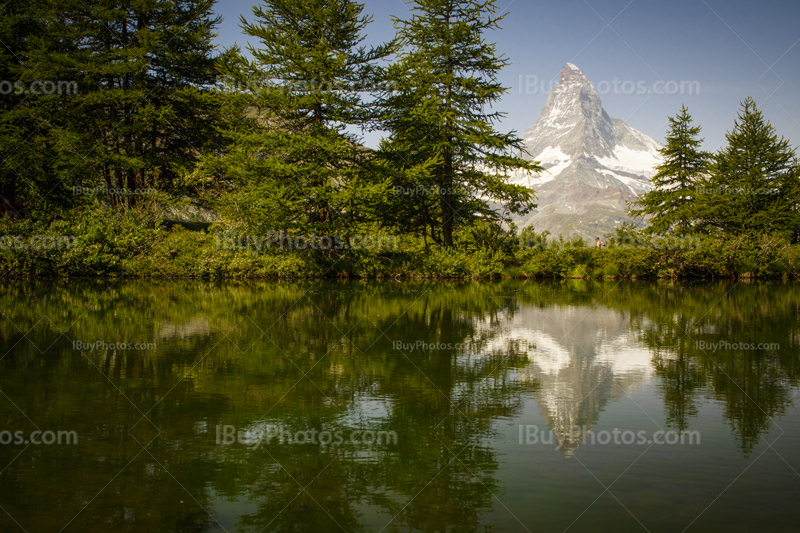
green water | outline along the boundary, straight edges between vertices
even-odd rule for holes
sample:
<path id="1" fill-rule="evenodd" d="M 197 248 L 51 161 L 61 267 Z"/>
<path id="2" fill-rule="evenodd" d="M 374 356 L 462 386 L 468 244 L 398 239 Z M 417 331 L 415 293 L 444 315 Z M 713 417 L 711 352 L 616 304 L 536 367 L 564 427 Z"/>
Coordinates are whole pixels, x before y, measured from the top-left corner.
<path id="1" fill-rule="evenodd" d="M 800 364 L 800 286 L 794 284 L 585 282 L 419 283 L 232 283 L 107 281 L 58 283 L 4 283 L 0 297 L 0 531 L 148 532 L 223 531 L 494 531 L 797 531 L 800 511 L 800 416 L 797 411 Z M 651 443 L 658 431 L 662 436 L 678 443 Z M 67 442 L 41 443 L 61 432 Z"/>

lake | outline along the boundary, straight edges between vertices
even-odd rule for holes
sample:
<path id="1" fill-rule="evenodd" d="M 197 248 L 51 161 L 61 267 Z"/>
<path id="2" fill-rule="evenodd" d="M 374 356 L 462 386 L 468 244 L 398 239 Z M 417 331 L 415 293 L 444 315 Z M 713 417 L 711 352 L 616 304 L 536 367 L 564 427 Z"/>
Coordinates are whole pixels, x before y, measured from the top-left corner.
<path id="1" fill-rule="evenodd" d="M 189 282 L 106 281 L 4 282 L 0 297 L 0 531 L 153 532 L 223 531 L 366 532 L 797 531 L 800 512 L 800 416 L 797 411 L 800 370 L 800 285 L 788 283 L 578 281 L 469 283 L 417 282 Z"/>

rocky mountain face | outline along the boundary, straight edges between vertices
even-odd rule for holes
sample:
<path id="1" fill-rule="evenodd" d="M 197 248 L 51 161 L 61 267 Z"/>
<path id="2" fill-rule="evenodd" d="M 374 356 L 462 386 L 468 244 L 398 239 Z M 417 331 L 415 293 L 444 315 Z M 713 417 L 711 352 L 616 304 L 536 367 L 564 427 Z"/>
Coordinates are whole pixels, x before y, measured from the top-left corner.
<path id="1" fill-rule="evenodd" d="M 568 64 L 561 70 L 559 82 L 553 89 L 535 125 L 524 133 L 523 140 L 530 159 L 540 162 L 547 171 L 538 175 L 514 177 L 513 182 L 530 186 L 536 191 L 538 209 L 516 220 L 520 227 L 533 225 L 536 231 L 548 230 L 554 235 L 562 234 L 567 238 L 578 234 L 591 241 L 613 231 L 627 221 L 643 226 L 642 220 L 634 221 L 627 216 L 628 202 L 650 189 L 649 179 L 655 174 L 654 167 L 663 161 L 657 150 L 662 146 L 658 142 L 625 124 L 622 120 L 611 118 L 602 107 L 601 99 L 591 82 L 575 65 Z"/>

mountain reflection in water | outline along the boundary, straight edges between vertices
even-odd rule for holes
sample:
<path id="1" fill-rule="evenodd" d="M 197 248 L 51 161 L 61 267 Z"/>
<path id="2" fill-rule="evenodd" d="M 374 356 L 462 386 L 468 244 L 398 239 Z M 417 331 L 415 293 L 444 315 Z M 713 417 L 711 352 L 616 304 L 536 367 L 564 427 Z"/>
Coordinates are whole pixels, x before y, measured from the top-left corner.
<path id="1" fill-rule="evenodd" d="M 786 530 L 796 521 L 799 422 L 796 410 L 800 295 L 795 284 L 543 282 L 453 283 L 306 282 L 223 283 L 106 281 L 61 283 L 13 282 L 0 288 L 0 414 L 4 431 L 75 431 L 77 445 L 0 445 L 0 529 L 108 531 L 484 531 L 613 529 L 663 531 L 689 526 Z M 570 438 L 559 448 L 519 444 L 518 427 L 539 423 L 558 435 L 570 435 L 571 428 L 700 431 L 704 440 L 699 446 L 590 446 Z M 290 432 L 397 435 L 397 442 L 290 443 L 257 439 L 276 428 Z M 75 349 L 76 342 L 151 345 L 148 349 Z M 248 434 L 249 444 L 217 443 L 225 425 Z M 740 349 L 743 342 L 768 348 Z"/>

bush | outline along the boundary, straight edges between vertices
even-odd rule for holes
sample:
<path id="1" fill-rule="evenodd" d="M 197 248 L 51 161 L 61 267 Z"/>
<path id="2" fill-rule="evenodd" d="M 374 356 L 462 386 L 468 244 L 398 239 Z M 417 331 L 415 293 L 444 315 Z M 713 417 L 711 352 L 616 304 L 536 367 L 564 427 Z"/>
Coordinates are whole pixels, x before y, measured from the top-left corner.
<path id="1" fill-rule="evenodd" d="M 353 250 L 330 253 L 318 250 L 288 251 L 273 248 L 259 251 L 219 248 L 215 229 L 191 231 L 178 225 L 169 230 L 162 225 L 158 209 L 151 203 L 132 209 L 117 209 L 99 206 L 54 217 L 20 220 L 0 219 L 0 275 L 8 277 L 103 277 L 116 276 L 166 278 L 312 278 L 326 276 L 376 278 L 390 277 L 483 279 L 499 277 L 563 278 L 614 277 L 734 277 L 738 276 L 777 277 L 800 274 L 800 245 L 790 245 L 784 237 L 765 235 L 744 235 L 734 239 L 711 235 L 692 240 L 693 246 L 685 248 L 662 246 L 627 230 L 615 236 L 608 248 L 598 250 L 587 246 L 580 238 L 547 240 L 547 232 L 540 234 L 526 227 L 517 238 L 513 227 L 507 232 L 494 223 L 479 223 L 455 248 L 445 249 L 434 245 L 426 249 L 419 238 L 407 235 L 400 237 L 400 250 Z M 69 246 L 20 246 L 33 240 L 59 243 L 64 238 Z"/>
<path id="2" fill-rule="evenodd" d="M 499 252 L 493 253 L 488 250 L 480 250 L 470 253 L 462 250 L 452 249 L 434 248 L 429 253 L 422 255 L 416 268 L 412 268 L 411 274 L 424 277 L 447 278 L 464 278 L 479 279 L 496 277 L 503 273 L 503 255 Z"/>
<path id="3" fill-rule="evenodd" d="M 151 204 L 138 209 L 106 208 L 100 207 L 68 213 L 67 217 L 49 220 L 38 219 L 14 220 L 4 219 L 0 224 L 0 236 L 15 239 L 23 243 L 52 239 L 67 238 L 70 245 L 47 248 L 4 246 L 0 247 L 0 267 L 7 276 L 68 277 L 103 277 L 123 275 L 126 270 L 125 265 L 138 256 L 145 253 L 168 234 L 160 226 L 160 220 Z"/>
<path id="4" fill-rule="evenodd" d="M 580 279 L 588 277 L 589 271 L 586 265 L 580 264 L 574 267 L 570 272 L 569 277 L 572 278 L 580 278 Z"/>

